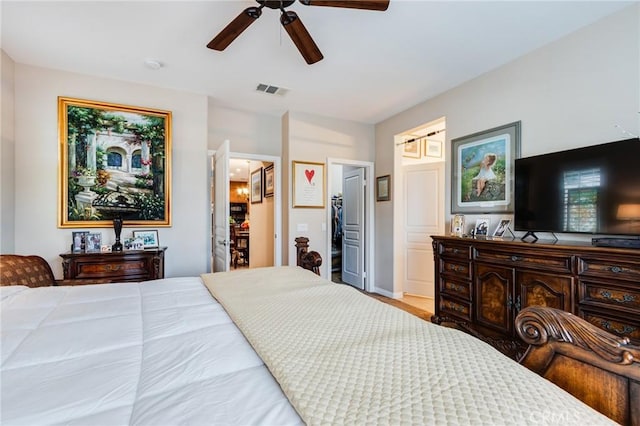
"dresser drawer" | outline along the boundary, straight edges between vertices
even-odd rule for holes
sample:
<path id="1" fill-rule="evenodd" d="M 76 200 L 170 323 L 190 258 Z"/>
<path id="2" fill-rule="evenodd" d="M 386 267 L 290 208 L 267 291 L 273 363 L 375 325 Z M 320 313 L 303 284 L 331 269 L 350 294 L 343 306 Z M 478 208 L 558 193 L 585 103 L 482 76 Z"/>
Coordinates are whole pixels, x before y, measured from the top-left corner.
<path id="1" fill-rule="evenodd" d="M 447 316 L 454 316 L 467 321 L 471 321 L 471 305 L 469 302 L 465 302 L 461 301 L 441 295 L 439 302 L 439 309 L 440 315 Z"/>
<path id="2" fill-rule="evenodd" d="M 494 263 L 503 266 L 515 266 L 525 268 L 531 268 L 536 270 L 553 271 L 564 273 L 572 273 L 573 256 L 566 254 L 554 254 L 550 253 L 538 254 L 532 252 L 520 253 L 515 253 L 507 251 L 501 251 L 489 248 L 481 247 L 475 248 L 475 260 L 490 263 Z"/>
<path id="3" fill-rule="evenodd" d="M 438 251 L 439 255 L 449 258 L 453 258 L 463 260 L 471 260 L 471 246 L 463 244 L 458 244 L 446 242 L 440 242 L 438 246 Z"/>
<path id="4" fill-rule="evenodd" d="M 621 282 L 617 284 L 609 281 L 603 282 L 587 279 L 581 279 L 579 282 L 579 300 L 580 304 L 598 305 L 618 308 L 629 309 L 637 315 L 640 311 L 640 284 L 636 285 L 625 285 Z"/>
<path id="5" fill-rule="evenodd" d="M 139 278 L 146 279 L 152 275 L 151 272 L 153 267 L 151 258 L 138 258 L 140 259 L 129 260 L 126 262 L 118 261 L 94 263 L 95 262 L 77 262 L 71 266 L 75 268 L 75 278 L 93 278 L 95 277 L 110 278 L 126 277 L 129 279 Z"/>
<path id="6" fill-rule="evenodd" d="M 580 276 L 593 277 L 601 277 L 613 280 L 628 280 L 636 283 L 640 283 L 640 251 L 637 262 L 622 260 L 614 260 L 604 257 L 591 257 L 581 256 L 578 260 L 578 273 Z"/>
<path id="7" fill-rule="evenodd" d="M 608 313 L 604 313 L 580 308 L 580 316 L 595 326 L 618 336 L 630 338 L 633 344 L 640 344 L 640 319 L 634 318 L 619 317 Z"/>
<path id="8" fill-rule="evenodd" d="M 471 281 L 462 282 L 456 281 L 445 277 L 440 280 L 440 292 L 443 294 L 451 295 L 467 301 L 471 301 Z"/>
<path id="9" fill-rule="evenodd" d="M 441 266 L 440 271 L 441 275 L 446 276 L 458 278 L 458 279 L 469 280 L 471 279 L 471 274 L 472 270 L 469 262 L 460 262 L 448 260 L 441 260 Z"/>

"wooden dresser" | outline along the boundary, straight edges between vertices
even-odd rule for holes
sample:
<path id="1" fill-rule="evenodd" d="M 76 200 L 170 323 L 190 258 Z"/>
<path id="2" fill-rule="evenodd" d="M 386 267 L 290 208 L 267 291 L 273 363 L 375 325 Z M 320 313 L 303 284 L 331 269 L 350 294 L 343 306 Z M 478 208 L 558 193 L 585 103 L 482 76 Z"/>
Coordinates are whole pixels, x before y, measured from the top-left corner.
<path id="1" fill-rule="evenodd" d="M 594 247 L 587 243 L 573 242 L 530 242 L 434 236 L 436 314 L 431 318 L 434 323 L 453 323 L 490 343 L 511 357 L 518 358 L 526 347 L 516 336 L 513 321 L 520 310 L 529 305 L 551 306 L 576 314 L 603 329 L 617 335 L 630 338 L 633 344 L 640 344 L 640 250 Z"/>
<path id="2" fill-rule="evenodd" d="M 112 282 L 123 282 L 140 281 L 164 278 L 164 255 L 166 247 L 161 248 L 107 253 L 68 253 L 60 254 L 63 260 L 62 265 L 65 279 L 108 279 Z"/>

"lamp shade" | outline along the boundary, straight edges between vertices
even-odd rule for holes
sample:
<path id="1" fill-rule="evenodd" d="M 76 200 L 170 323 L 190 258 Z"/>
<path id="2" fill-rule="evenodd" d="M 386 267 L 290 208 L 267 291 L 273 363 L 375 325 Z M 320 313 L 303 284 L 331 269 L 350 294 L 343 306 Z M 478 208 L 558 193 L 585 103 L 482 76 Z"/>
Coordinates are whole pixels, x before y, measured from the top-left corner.
<path id="1" fill-rule="evenodd" d="M 640 220 L 640 204 L 622 204 L 618 206 L 616 217 L 619 220 Z"/>

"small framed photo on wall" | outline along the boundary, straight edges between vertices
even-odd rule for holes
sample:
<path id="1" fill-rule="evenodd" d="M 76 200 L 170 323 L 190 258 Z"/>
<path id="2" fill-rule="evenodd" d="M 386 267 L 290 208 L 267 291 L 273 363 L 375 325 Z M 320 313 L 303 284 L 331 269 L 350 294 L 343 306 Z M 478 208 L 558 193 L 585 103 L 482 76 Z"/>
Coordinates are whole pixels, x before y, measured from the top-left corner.
<path id="1" fill-rule="evenodd" d="M 251 194 L 250 198 L 251 204 L 262 203 L 263 191 L 263 187 L 262 189 L 263 183 L 262 179 L 263 173 L 263 168 L 261 167 L 251 173 L 251 187 L 250 194 Z"/>
<path id="2" fill-rule="evenodd" d="M 386 175 L 384 176 L 380 176 L 376 178 L 376 201 L 390 201 L 390 175 Z"/>
<path id="3" fill-rule="evenodd" d="M 274 188 L 275 184 L 274 177 L 274 165 L 272 164 L 269 166 L 265 167 L 264 172 L 264 179 L 263 183 L 264 187 L 264 198 L 273 197 L 274 193 Z"/>
<path id="4" fill-rule="evenodd" d="M 293 208 L 324 208 L 325 202 L 325 188 L 324 163 L 320 163 L 301 161 L 292 161 Z"/>
<path id="5" fill-rule="evenodd" d="M 421 158 L 422 148 L 421 139 L 411 139 L 404 142 L 402 147 L 403 151 L 403 156 L 410 158 L 417 158 L 417 159 Z"/>
<path id="6" fill-rule="evenodd" d="M 424 155 L 427 157 L 442 158 L 442 141 L 431 140 L 424 138 Z"/>

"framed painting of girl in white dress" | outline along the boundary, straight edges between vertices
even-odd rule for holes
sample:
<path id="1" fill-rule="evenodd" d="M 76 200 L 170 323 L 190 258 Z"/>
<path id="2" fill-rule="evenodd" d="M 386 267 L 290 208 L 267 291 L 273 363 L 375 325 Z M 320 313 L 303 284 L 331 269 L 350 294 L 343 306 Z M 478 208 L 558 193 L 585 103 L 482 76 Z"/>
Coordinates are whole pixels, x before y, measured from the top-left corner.
<path id="1" fill-rule="evenodd" d="M 513 212 L 514 161 L 520 154 L 520 121 L 505 125 L 452 140 L 452 213 L 506 213 Z"/>

